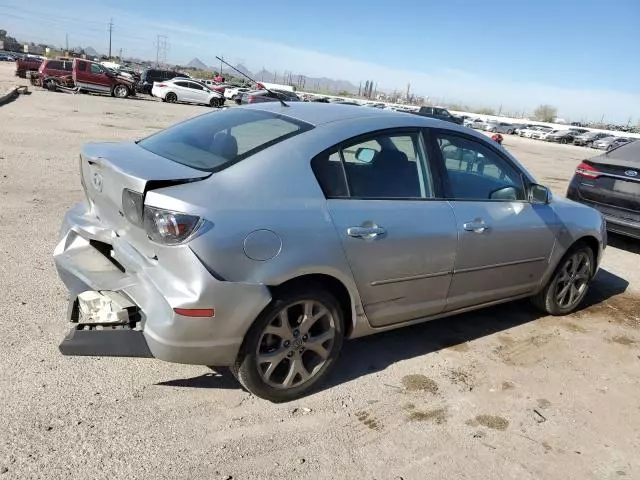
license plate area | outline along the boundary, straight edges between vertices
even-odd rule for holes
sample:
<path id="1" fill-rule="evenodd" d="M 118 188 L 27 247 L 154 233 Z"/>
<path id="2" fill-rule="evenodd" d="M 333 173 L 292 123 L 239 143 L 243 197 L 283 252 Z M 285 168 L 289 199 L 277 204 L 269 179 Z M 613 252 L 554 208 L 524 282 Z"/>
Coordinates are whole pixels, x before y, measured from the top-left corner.
<path id="1" fill-rule="evenodd" d="M 640 196 L 640 183 L 636 182 L 632 182 L 623 180 L 614 180 L 613 190 L 617 192 L 628 194 L 636 196 Z"/>
<path id="2" fill-rule="evenodd" d="M 136 321 L 138 308 L 128 299 L 122 295 L 112 291 L 87 291 L 78 295 L 77 302 L 78 309 L 77 316 L 77 320 L 79 325 L 95 326 L 99 325 L 108 326 L 127 325 Z"/>

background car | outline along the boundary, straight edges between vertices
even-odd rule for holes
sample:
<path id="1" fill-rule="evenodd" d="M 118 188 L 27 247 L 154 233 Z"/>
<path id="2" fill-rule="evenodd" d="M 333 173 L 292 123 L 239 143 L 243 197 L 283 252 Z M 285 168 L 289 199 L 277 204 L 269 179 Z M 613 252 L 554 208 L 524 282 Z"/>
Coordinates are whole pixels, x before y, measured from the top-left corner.
<path id="1" fill-rule="evenodd" d="M 479 118 L 468 118 L 464 120 L 464 126 L 471 128 L 482 130 L 483 130 L 486 123 L 485 121 Z"/>
<path id="2" fill-rule="evenodd" d="M 614 141 L 618 138 L 616 137 L 611 135 L 600 139 L 593 142 L 592 147 L 598 149 L 603 150 L 607 150 L 609 146 Z"/>
<path id="3" fill-rule="evenodd" d="M 613 150 L 583 161 L 578 166 L 568 188 L 567 198 L 593 207 L 600 210 L 606 220 L 607 230 L 640 239 L 640 142 L 628 142 Z"/>
<path id="4" fill-rule="evenodd" d="M 578 135 L 583 134 L 590 132 L 591 131 L 585 128 L 575 127 L 569 127 L 568 130 L 574 132 Z"/>
<path id="5" fill-rule="evenodd" d="M 568 129 L 570 130 L 558 130 L 554 132 L 547 135 L 546 140 L 551 142 L 555 142 L 563 144 L 573 143 L 574 140 L 580 133 L 576 131 Z"/>
<path id="6" fill-rule="evenodd" d="M 57 270 L 69 290 L 70 333 L 59 347 L 64 354 L 150 356 L 172 362 L 229 367 L 241 384 L 255 395 L 278 402 L 291 400 L 311 392 L 336 364 L 344 340 L 528 296 L 547 314 L 562 315 L 573 312 L 584 298 L 601 259 L 605 241 L 601 213 L 591 208 L 554 196 L 510 155 L 482 134 L 434 119 L 374 109 L 292 102 L 285 108 L 277 102 L 266 103 L 201 115 L 136 142 L 91 144 L 84 147 L 79 161 L 86 199 L 67 213 L 54 255 Z M 84 327 L 109 322 L 104 329 Z"/>
<path id="7" fill-rule="evenodd" d="M 236 102 L 238 105 L 243 104 L 248 104 L 278 101 L 278 98 L 286 102 L 293 101 L 300 101 L 299 97 L 293 92 L 281 90 L 266 90 L 262 89 L 260 90 L 255 90 L 239 94 L 236 98 Z"/>
<path id="8" fill-rule="evenodd" d="M 591 131 L 589 132 L 575 137 L 574 141 L 574 145 L 585 146 L 591 147 L 594 142 L 611 136 L 611 134 L 602 132 L 595 132 Z"/>
<path id="9" fill-rule="evenodd" d="M 222 94 L 211 90 L 205 85 L 195 81 L 181 78 L 173 78 L 175 79 L 154 83 L 152 90 L 152 95 L 166 102 L 171 103 L 179 102 L 206 105 L 213 107 L 220 107 L 224 105 L 224 98 Z"/>
<path id="10" fill-rule="evenodd" d="M 252 89 L 248 87 L 227 87 L 224 91 L 224 97 L 229 100 L 235 101 L 237 97 L 241 94 L 246 93 L 252 91 Z"/>
<path id="11" fill-rule="evenodd" d="M 519 136 L 524 136 L 520 134 L 522 133 L 521 132 L 535 125 L 529 124 L 520 124 L 518 125 L 517 125 L 514 131 L 515 134 Z"/>
<path id="12" fill-rule="evenodd" d="M 501 122 L 495 121 L 497 122 L 490 122 L 485 125 L 485 130 L 494 133 L 513 134 L 515 131 L 515 125 L 510 123 L 505 122 Z"/>
<path id="13" fill-rule="evenodd" d="M 540 128 L 533 132 L 532 131 L 531 138 L 533 139 L 544 140 L 546 141 L 548 135 L 555 133 L 556 133 L 560 130 L 554 129 Z"/>
<path id="14" fill-rule="evenodd" d="M 637 141 L 637 138 L 617 137 L 615 139 L 610 142 L 606 149 L 608 151 L 615 149 L 627 143 Z"/>
<path id="15" fill-rule="evenodd" d="M 178 77 L 184 78 L 188 78 L 188 76 L 182 73 L 176 71 L 159 69 L 147 69 L 142 72 L 137 87 L 137 91 L 141 93 L 151 94 L 154 82 L 161 82 Z"/>

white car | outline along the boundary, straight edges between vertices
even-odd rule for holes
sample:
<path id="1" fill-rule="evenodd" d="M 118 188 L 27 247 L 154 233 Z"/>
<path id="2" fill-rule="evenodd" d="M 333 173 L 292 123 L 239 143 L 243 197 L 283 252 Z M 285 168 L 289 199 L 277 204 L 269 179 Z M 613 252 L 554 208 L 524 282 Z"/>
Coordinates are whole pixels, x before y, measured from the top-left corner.
<path id="1" fill-rule="evenodd" d="M 551 127 L 539 126 L 532 126 L 532 127 L 522 130 L 521 130 L 519 135 L 526 138 L 532 138 L 532 137 L 534 133 L 538 133 L 542 131 L 546 131 L 549 132 L 553 129 Z"/>
<path id="2" fill-rule="evenodd" d="M 558 132 L 560 130 L 552 129 L 545 129 L 541 128 L 536 131 L 532 133 L 531 138 L 536 139 L 543 140 L 547 140 L 548 135 Z"/>
<path id="3" fill-rule="evenodd" d="M 226 88 L 224 92 L 224 96 L 225 98 L 230 100 L 234 100 L 240 95 L 244 93 L 248 92 L 252 90 L 251 88 L 241 87 L 229 87 L 231 88 Z"/>
<path id="4" fill-rule="evenodd" d="M 181 78 L 174 78 L 174 79 L 158 82 L 154 82 L 151 93 L 154 96 L 161 99 L 166 102 L 171 103 L 180 102 L 207 105 L 213 107 L 220 107 L 224 105 L 225 100 L 223 95 L 210 89 L 203 84 L 192 80 Z"/>

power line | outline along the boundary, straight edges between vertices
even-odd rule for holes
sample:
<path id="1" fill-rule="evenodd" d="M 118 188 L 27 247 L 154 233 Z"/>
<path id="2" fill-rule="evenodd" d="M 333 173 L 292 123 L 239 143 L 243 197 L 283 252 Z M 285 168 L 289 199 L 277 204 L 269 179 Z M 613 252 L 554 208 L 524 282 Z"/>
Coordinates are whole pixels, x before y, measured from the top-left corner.
<path id="1" fill-rule="evenodd" d="M 112 38 L 113 24 L 113 20 L 111 17 L 109 24 L 108 23 L 109 31 L 109 44 L 108 57 L 111 58 L 112 48 Z"/>
<path id="2" fill-rule="evenodd" d="M 156 65 L 159 65 L 162 60 L 162 63 L 166 63 L 166 57 L 168 46 L 168 37 L 165 35 L 157 35 L 156 45 Z"/>

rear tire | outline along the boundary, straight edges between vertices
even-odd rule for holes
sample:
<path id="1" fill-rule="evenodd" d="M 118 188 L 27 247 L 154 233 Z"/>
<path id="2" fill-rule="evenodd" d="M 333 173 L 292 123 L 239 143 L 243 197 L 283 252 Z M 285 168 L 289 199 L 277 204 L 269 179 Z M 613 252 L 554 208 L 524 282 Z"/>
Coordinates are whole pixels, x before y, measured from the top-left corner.
<path id="1" fill-rule="evenodd" d="M 315 285 L 308 286 L 283 292 L 260 314 L 246 335 L 235 364 L 230 370 L 246 390 L 261 398 L 278 403 L 296 399 L 307 394 L 326 377 L 338 357 L 344 338 L 344 315 L 337 300 L 330 293 Z"/>
<path id="2" fill-rule="evenodd" d="M 561 138 L 560 141 L 561 144 L 566 144 L 568 143 L 568 139 L 564 138 Z"/>
<path id="3" fill-rule="evenodd" d="M 210 101 L 209 106 L 213 108 L 218 108 L 222 106 L 224 104 L 224 100 L 217 98 L 212 98 Z"/>
<path id="4" fill-rule="evenodd" d="M 557 316 L 566 315 L 574 311 L 580 304 L 586 295 L 590 283 L 594 275 L 595 270 L 594 253 L 590 247 L 584 242 L 579 242 L 570 248 L 559 263 L 547 284 L 539 293 L 531 298 L 532 303 L 541 310 L 551 315 Z"/>
<path id="5" fill-rule="evenodd" d="M 514 131 L 512 130 L 507 130 L 507 134 L 512 135 L 514 134 Z"/>
<path id="6" fill-rule="evenodd" d="M 165 101 L 168 103 L 175 103 L 177 100 L 177 95 L 173 92 L 168 92 L 165 97 Z"/>

